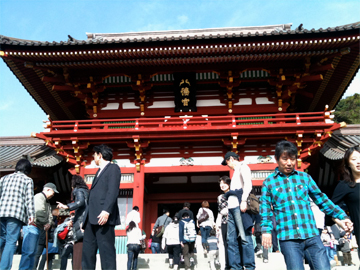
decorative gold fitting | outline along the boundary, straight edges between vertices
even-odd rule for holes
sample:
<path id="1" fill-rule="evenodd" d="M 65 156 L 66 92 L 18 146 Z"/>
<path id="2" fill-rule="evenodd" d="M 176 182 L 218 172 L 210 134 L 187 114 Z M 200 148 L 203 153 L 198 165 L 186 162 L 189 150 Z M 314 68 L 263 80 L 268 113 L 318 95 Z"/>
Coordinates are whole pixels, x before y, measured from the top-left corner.
<path id="1" fill-rule="evenodd" d="M 303 140 L 298 140 L 300 141 L 296 140 L 297 146 L 297 147 L 301 147 L 302 145 Z"/>
<path id="2" fill-rule="evenodd" d="M 139 172 L 140 172 L 141 166 L 141 164 L 140 163 L 136 163 L 136 171 Z"/>
<path id="3" fill-rule="evenodd" d="M 97 113 L 97 106 L 93 106 L 93 111 L 96 115 Z"/>
<path id="4" fill-rule="evenodd" d="M 74 148 L 74 153 L 78 153 L 79 150 L 79 146 L 75 147 L 74 145 L 73 150 Z"/>
<path id="5" fill-rule="evenodd" d="M 341 122 L 340 125 L 341 128 L 343 128 L 347 126 L 346 122 Z"/>
<path id="6" fill-rule="evenodd" d="M 5 56 L 5 52 L 4 51 L 0 51 L 0 56 Z"/>
<path id="7" fill-rule="evenodd" d="M 301 168 L 302 162 L 302 160 L 301 159 L 297 159 L 297 167 L 300 168 Z"/>
<path id="8" fill-rule="evenodd" d="M 76 173 L 78 173 L 79 175 L 80 171 L 80 165 L 75 165 L 75 169 Z"/>

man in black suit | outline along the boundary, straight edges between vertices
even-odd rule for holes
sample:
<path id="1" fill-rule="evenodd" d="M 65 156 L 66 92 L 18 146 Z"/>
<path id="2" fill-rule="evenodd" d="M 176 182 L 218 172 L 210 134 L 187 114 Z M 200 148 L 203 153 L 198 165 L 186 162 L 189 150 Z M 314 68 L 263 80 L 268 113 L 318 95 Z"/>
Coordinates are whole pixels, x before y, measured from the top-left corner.
<path id="1" fill-rule="evenodd" d="M 115 231 L 115 226 L 120 224 L 119 210 L 117 203 L 121 174 L 119 166 L 115 164 L 111 164 L 112 156 L 112 149 L 105 145 L 94 146 L 94 161 L 100 168 L 97 172 L 93 181 L 89 196 L 89 201 L 83 226 L 85 228 L 83 244 L 82 267 L 84 270 L 95 269 L 96 265 L 96 257 L 97 249 L 99 248 L 102 269 L 116 269 Z"/>

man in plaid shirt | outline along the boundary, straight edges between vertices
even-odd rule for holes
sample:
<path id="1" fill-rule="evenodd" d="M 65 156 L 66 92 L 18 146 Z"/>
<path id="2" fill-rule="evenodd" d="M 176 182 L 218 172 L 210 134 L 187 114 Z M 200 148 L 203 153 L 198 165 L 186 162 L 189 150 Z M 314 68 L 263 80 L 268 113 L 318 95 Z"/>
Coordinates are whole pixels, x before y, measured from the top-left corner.
<path id="1" fill-rule="evenodd" d="M 11 269 L 13 258 L 16 248 L 16 243 L 19 237 L 21 228 L 25 224 L 33 223 L 35 214 L 34 205 L 34 195 L 33 188 L 34 190 L 33 180 L 27 176 L 31 171 L 31 164 L 27 159 L 22 159 L 17 162 L 15 169 L 15 173 L 5 176 L 0 179 L 0 221 L 1 225 L 0 238 L 0 255 L 2 249 L 2 254 L 0 264 L 0 269 Z"/>
<path id="2" fill-rule="evenodd" d="M 275 156 L 278 166 L 273 173 L 263 182 L 260 209 L 261 218 L 262 244 L 266 249 L 271 246 L 272 215 L 271 206 L 273 206 L 277 227 L 278 237 L 282 253 L 284 257 L 287 268 L 293 270 L 304 269 L 303 260 L 306 253 L 310 259 L 310 267 L 313 269 L 330 269 L 330 264 L 326 254 L 326 250 L 321 241 L 310 204 L 310 196 L 323 212 L 328 215 L 332 216 L 336 223 L 349 232 L 352 230 L 352 223 L 342 209 L 332 203 L 332 201 L 324 194 L 323 194 L 309 174 L 294 170 L 297 158 L 297 148 L 293 143 L 286 141 L 281 141 L 276 144 Z"/>

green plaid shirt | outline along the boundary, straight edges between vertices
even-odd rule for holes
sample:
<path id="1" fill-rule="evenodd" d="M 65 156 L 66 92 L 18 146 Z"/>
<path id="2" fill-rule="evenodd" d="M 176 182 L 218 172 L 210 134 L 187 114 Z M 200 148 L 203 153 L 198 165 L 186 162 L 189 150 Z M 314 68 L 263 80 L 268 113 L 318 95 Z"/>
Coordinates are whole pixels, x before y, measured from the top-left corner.
<path id="1" fill-rule="evenodd" d="M 319 234 L 310 205 L 310 196 L 323 212 L 335 218 L 342 220 L 347 217 L 344 211 L 339 207 L 333 204 L 331 200 L 324 194 L 320 190 L 311 176 L 306 173 L 295 170 L 287 177 L 276 168 L 274 173 L 272 174 L 263 182 L 260 208 L 262 233 L 271 233 L 272 227 L 271 217 L 273 214 L 271 210 L 271 204 L 273 207 L 276 220 L 278 236 L 278 240 L 305 239 L 310 238 Z"/>

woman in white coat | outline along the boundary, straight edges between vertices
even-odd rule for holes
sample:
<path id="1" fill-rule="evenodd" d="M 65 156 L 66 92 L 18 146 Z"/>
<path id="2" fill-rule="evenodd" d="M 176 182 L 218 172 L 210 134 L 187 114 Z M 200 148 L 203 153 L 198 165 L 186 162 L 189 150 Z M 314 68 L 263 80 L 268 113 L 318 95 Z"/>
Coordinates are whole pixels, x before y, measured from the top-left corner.
<path id="1" fill-rule="evenodd" d="M 215 224 L 214 221 L 214 217 L 213 212 L 209 209 L 209 205 L 208 201 L 202 201 L 202 206 L 199 210 L 196 217 L 197 217 L 197 227 L 200 228 L 202 241 L 202 245 L 204 250 L 204 254 L 207 254 L 209 247 L 207 240 L 209 238 L 211 229 L 213 228 Z M 206 220 L 203 218 L 207 216 Z"/>
<path id="2" fill-rule="evenodd" d="M 162 239 L 162 249 L 164 250 L 166 245 L 169 256 L 169 267 L 177 270 L 180 261 L 181 247 L 179 237 L 179 221 L 177 217 L 175 216 L 173 220 L 165 229 Z"/>

